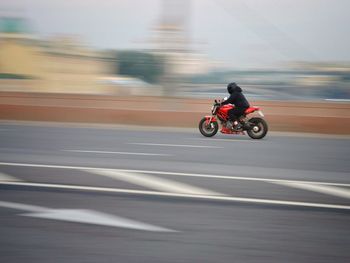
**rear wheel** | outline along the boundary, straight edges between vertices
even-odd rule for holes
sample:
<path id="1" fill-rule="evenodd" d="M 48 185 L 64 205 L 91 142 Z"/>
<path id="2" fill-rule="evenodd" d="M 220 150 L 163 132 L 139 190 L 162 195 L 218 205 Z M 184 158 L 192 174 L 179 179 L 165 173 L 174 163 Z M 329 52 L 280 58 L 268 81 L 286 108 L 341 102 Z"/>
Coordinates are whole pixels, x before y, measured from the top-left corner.
<path id="1" fill-rule="evenodd" d="M 199 129 L 202 135 L 206 137 L 210 137 L 214 136 L 217 132 L 219 127 L 217 122 L 216 121 L 208 123 L 207 122 L 207 118 L 203 117 L 199 123 Z"/>
<path id="2" fill-rule="evenodd" d="M 268 131 L 268 126 L 265 120 L 261 118 L 253 118 L 248 121 L 250 125 L 250 129 L 248 130 L 247 131 L 248 135 L 253 139 L 261 139 L 266 136 L 266 135 Z"/>

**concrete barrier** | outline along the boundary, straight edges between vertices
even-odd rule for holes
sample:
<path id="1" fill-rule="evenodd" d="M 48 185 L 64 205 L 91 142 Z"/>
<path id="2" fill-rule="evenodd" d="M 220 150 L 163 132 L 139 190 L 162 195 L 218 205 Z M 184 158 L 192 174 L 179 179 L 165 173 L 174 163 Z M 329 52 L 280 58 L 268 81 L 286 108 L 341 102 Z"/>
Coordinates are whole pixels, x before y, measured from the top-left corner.
<path id="1" fill-rule="evenodd" d="M 96 95 L 83 95 L 3 92 L 0 95 L 0 119 L 7 120 L 20 120 L 43 121 L 98 123 L 107 123 L 130 124 L 153 126 L 196 127 L 201 117 L 210 113 L 212 101 L 203 99 L 144 97 L 119 97 Z M 271 131 L 278 131 L 303 132 L 333 134 L 350 134 L 350 103 L 316 102 L 295 102 L 273 101 L 252 101 L 252 105 L 260 106 L 265 114 Z"/>

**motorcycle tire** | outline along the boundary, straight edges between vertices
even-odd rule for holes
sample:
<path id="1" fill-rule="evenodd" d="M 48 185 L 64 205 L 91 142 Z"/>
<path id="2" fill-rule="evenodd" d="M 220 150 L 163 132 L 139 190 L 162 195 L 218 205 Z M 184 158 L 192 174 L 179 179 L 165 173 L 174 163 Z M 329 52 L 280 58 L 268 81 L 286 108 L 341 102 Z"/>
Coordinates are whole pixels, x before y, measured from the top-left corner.
<path id="1" fill-rule="evenodd" d="M 250 138 L 255 139 L 261 139 L 265 137 L 268 131 L 268 127 L 267 123 L 264 119 L 256 117 L 249 120 L 249 125 L 250 123 L 251 128 L 247 130 L 247 132 Z"/>
<path id="2" fill-rule="evenodd" d="M 207 120 L 204 116 L 199 123 L 199 130 L 202 135 L 206 137 L 211 137 L 215 135 L 218 131 L 219 127 L 218 123 L 216 121 L 209 123 L 209 126 L 206 122 Z"/>

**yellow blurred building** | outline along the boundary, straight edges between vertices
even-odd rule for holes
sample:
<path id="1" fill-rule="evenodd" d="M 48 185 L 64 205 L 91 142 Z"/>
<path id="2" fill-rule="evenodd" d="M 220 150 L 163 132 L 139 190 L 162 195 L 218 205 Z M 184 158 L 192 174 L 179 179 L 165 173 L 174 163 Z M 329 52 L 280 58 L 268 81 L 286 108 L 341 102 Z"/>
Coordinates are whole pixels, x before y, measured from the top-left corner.
<path id="1" fill-rule="evenodd" d="M 102 79 L 108 76 L 112 75 L 112 66 L 110 60 L 100 53 L 83 46 L 75 37 L 62 37 L 44 41 L 36 39 L 33 35 L 27 32 L 25 20 L 17 18 L 0 18 L 0 90 L 13 91 L 46 92 L 81 93 L 108 93 L 108 87 L 103 84 Z"/>

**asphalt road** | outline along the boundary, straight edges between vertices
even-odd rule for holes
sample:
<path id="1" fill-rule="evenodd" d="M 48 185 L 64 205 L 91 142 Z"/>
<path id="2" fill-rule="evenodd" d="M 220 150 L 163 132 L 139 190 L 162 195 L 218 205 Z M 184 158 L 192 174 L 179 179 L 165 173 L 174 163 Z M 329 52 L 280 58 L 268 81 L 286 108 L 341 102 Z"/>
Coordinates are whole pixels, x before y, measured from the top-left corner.
<path id="1" fill-rule="evenodd" d="M 173 131 L 118 127 L 82 127 L 60 124 L 56 125 L 1 123 L 0 131 L 0 262 L 216 262 L 350 262 L 350 139 L 295 136 L 268 135 L 264 140 L 256 141 L 244 136 L 229 136 L 219 134 L 213 138 L 203 138 L 197 130 Z"/>

